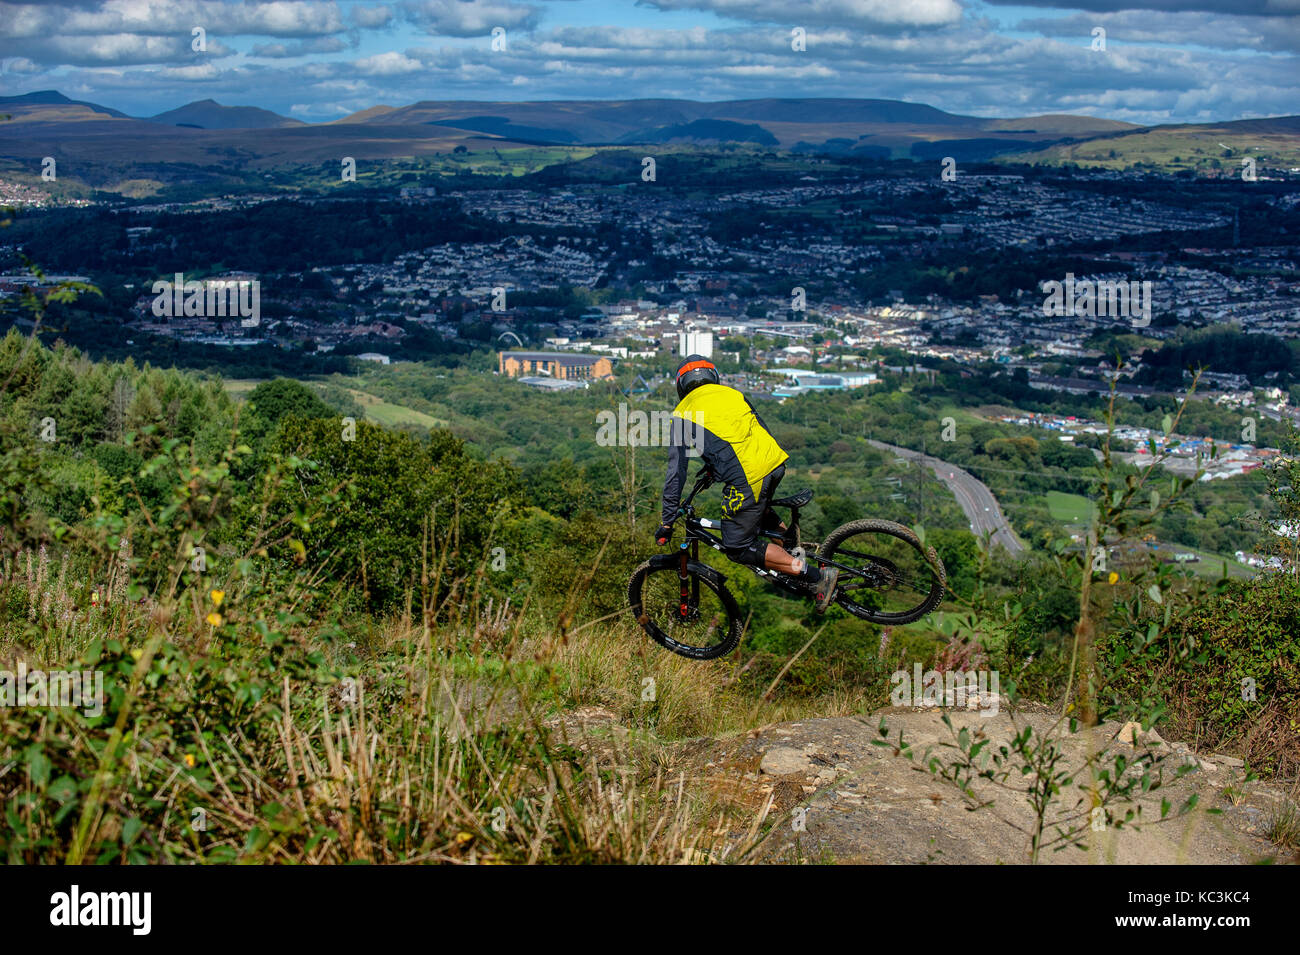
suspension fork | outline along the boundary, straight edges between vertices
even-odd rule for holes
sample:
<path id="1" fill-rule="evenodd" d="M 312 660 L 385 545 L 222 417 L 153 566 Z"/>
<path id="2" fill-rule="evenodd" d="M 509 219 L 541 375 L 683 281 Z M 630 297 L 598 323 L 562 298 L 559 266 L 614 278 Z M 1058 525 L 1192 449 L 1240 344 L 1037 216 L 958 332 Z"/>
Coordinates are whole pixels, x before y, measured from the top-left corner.
<path id="1" fill-rule="evenodd" d="M 678 613 L 681 618 L 686 618 L 691 610 L 699 607 L 699 580 L 688 573 L 688 564 L 690 560 L 698 560 L 698 540 L 684 540 L 679 549 L 679 563 L 678 567 L 679 581 L 679 602 Z"/>

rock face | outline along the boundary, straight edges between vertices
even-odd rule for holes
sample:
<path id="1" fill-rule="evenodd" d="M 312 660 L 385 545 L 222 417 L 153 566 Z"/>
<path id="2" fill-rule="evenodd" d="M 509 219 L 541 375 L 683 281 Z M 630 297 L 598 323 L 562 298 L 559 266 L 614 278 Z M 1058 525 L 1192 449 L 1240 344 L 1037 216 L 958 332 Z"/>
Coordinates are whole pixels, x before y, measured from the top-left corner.
<path id="1" fill-rule="evenodd" d="M 1123 724 L 1112 737 L 1116 743 L 1131 745 L 1147 745 L 1159 748 L 1167 745 L 1153 726 L 1144 731 L 1140 722 L 1129 721 Z"/>
<path id="2" fill-rule="evenodd" d="M 871 716 L 816 719 L 767 726 L 741 737 L 694 746 L 703 776 L 731 779 L 731 791 L 757 813 L 766 805 L 775 825 L 759 854 L 766 861 L 834 861 L 852 863 L 1022 863 L 1028 861 L 1029 837 L 1023 832 L 1035 824 L 1027 799 L 978 779 L 971 785 L 980 800 L 993 799 L 993 805 L 971 812 L 959 792 L 924 769 L 925 748 L 950 760 L 957 751 L 941 747 L 954 739 L 938 711 L 891 710 Z M 1127 808 L 1141 807 L 1141 828 L 1085 825 L 1083 851 L 1072 847 L 1040 853 L 1042 863 L 1240 864 L 1280 855 L 1278 849 L 1259 837 L 1261 806 L 1273 810 L 1276 797 L 1264 783 L 1242 784 L 1224 759 L 1216 770 L 1186 750 L 1174 751 L 1155 733 L 1139 733 L 1136 747 L 1117 723 L 1069 734 L 1067 725 L 1059 729 L 1062 766 L 1077 770 L 1095 753 L 1122 752 L 1131 766 L 1143 752 L 1159 760 L 1165 784 L 1134 802 L 1109 807 L 1122 819 Z M 949 709 L 954 730 L 985 733 L 993 751 L 1027 724 L 1038 734 L 1049 731 L 1056 719 L 1049 714 L 984 715 Z M 1086 817 L 1090 804 L 1081 787 L 1087 774 L 1078 772 L 1074 784 L 1067 786 L 1057 812 L 1082 810 Z M 1201 806 L 1181 818 L 1158 823 L 1162 797 L 1178 807 L 1194 792 Z M 917 760 L 895 755 L 895 746 L 875 746 L 882 717 L 894 744 L 901 729 Z M 1235 783 L 1234 803 L 1221 793 L 1229 783 Z M 1018 773 L 1008 782 L 1024 786 Z M 1208 808 L 1221 809 L 1222 815 L 1206 814 Z"/>
<path id="3" fill-rule="evenodd" d="M 1062 757 L 1057 767 L 1074 774 L 1048 821 L 1069 813 L 1082 823 L 1081 848 L 1043 849 L 1040 864 L 1247 864 L 1269 859 L 1287 863 L 1295 854 L 1273 846 L 1264 835 L 1287 801 L 1284 784 L 1245 781 L 1235 759 L 1216 754 L 1212 762 L 1135 724 L 1112 723 L 1073 733 L 1046 711 L 982 714 L 964 709 L 887 709 L 872 715 L 813 719 L 769 725 L 727 738 L 654 743 L 656 765 L 667 762 L 704 792 L 735 807 L 733 829 L 714 832 L 724 840 L 701 851 L 701 861 L 721 861 L 750 841 L 759 817 L 769 826 L 767 836 L 746 858 L 759 861 L 906 864 L 986 864 L 1027 862 L 1035 817 L 1025 796 L 976 777 L 969 783 L 977 801 L 992 803 L 972 812 L 959 790 L 926 770 L 926 750 L 949 762 L 956 756 L 954 733 L 983 734 L 986 752 L 995 752 L 1028 727 L 1036 738 L 1053 732 Z M 602 766 L 628 765 L 635 738 L 612 711 L 586 706 L 557 716 L 544 723 L 559 738 L 575 744 Z M 1138 829 L 1091 819 L 1086 762 L 1111 771 L 1116 753 L 1126 758 L 1125 779 L 1138 778 L 1149 760 L 1164 777 L 1161 787 L 1145 793 L 1135 786 L 1130 802 L 1109 804 L 1113 819 L 1123 820 L 1127 809 L 1142 809 Z M 1160 821 L 1162 798 L 1178 808 L 1194 793 L 1199 807 L 1184 816 Z M 900 731 L 914 758 L 900 755 L 897 745 Z M 877 745 L 882 718 L 888 731 L 888 745 Z M 1006 783 L 1021 790 L 1026 783 L 1017 771 Z"/>
<path id="4" fill-rule="evenodd" d="M 760 769 L 763 773 L 777 776 L 793 774 L 815 774 L 816 770 L 808 754 L 800 750 L 786 746 L 778 746 L 769 750 L 764 754 L 760 763 Z"/>

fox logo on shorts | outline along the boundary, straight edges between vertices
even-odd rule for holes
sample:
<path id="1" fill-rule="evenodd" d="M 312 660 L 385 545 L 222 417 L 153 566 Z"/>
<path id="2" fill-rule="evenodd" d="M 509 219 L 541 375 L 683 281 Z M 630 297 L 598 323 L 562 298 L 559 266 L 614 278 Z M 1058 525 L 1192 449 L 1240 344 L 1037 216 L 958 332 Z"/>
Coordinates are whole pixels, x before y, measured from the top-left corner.
<path id="1" fill-rule="evenodd" d="M 725 490 L 722 511 L 724 517 L 731 518 L 745 502 L 745 497 L 741 489 L 734 487 L 729 487 Z"/>

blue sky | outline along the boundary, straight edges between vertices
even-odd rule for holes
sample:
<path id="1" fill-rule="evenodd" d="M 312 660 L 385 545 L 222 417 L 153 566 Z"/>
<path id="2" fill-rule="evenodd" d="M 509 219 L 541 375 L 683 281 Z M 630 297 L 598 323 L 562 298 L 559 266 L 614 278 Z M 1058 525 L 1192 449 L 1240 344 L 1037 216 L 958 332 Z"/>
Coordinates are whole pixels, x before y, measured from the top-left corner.
<path id="1" fill-rule="evenodd" d="M 330 120 L 377 104 L 401 105 L 423 99 L 504 100 L 851 96 L 924 102 L 952 112 L 985 116 L 1078 113 L 1144 123 L 1223 120 L 1300 113 L 1300 0 L 1044 0 L 1036 4 L 967 0 L 416 0 L 229 2 L 223 0 L 59 0 L 45 3 L 0 3 L 0 92 L 8 95 L 49 88 L 139 115 L 148 115 L 209 97 L 228 105 L 256 105 L 308 121 Z M 192 49 L 193 28 L 205 30 L 206 50 Z M 505 29 L 505 50 L 492 48 L 492 28 Z M 803 29 L 806 49 L 792 50 L 792 30 Z M 1093 49 L 1097 29 L 1105 30 L 1104 49 Z"/>

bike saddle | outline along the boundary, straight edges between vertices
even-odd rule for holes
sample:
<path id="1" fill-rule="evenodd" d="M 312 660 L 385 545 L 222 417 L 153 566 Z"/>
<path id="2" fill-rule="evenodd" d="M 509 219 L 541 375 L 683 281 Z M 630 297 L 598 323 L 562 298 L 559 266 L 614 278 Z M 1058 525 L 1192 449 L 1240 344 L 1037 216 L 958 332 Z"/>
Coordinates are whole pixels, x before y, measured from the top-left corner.
<path id="1" fill-rule="evenodd" d="M 801 508 L 808 505 L 812 501 L 814 494 L 813 489 L 804 489 L 790 496 L 773 500 L 772 504 L 778 506 L 797 508 Z"/>

